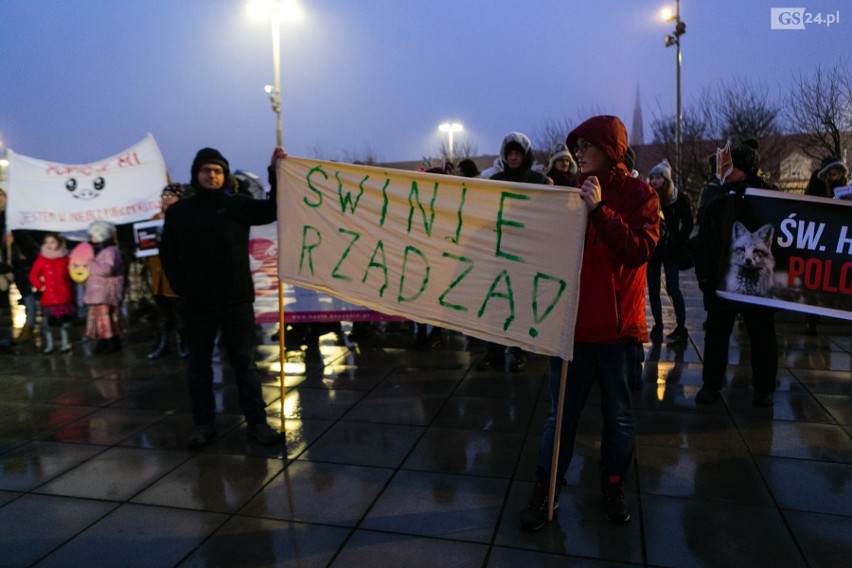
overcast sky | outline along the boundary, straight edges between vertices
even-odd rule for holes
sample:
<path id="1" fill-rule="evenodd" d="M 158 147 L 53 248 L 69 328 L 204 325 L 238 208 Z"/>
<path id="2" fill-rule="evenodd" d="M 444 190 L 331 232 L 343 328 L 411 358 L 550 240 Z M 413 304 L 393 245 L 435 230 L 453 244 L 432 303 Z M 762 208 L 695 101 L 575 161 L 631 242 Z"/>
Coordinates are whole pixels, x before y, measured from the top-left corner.
<path id="1" fill-rule="evenodd" d="M 382 161 L 416 160 L 425 155 L 437 156 L 443 139 L 437 125 L 448 120 L 461 122 L 466 130 L 455 138 L 476 146 L 481 154 L 496 153 L 503 135 L 514 129 L 532 135 L 549 121 L 577 122 L 600 111 L 620 115 L 630 130 L 637 88 L 641 95 L 647 140 L 651 121 L 662 110 L 673 113 L 675 97 L 675 49 L 664 47 L 663 36 L 675 27 L 658 16 L 665 2 L 630 0 L 428 0 L 301 0 L 303 20 L 281 25 L 284 142 L 291 155 L 332 159 L 359 158 L 371 153 Z M 275 119 L 263 86 L 273 82 L 271 26 L 248 18 L 244 0 L 1 0 L 0 7 L 0 141 L 20 154 L 63 163 L 88 163 L 117 154 L 152 132 L 174 181 L 188 182 L 190 163 L 199 147 L 214 146 L 228 157 L 233 168 L 263 174 L 275 141 Z M 817 64 L 830 65 L 852 59 L 852 4 L 846 0 L 810 0 L 792 3 L 775 0 L 682 0 L 680 13 L 688 31 L 683 37 L 683 103 L 732 74 L 766 86 L 777 97 L 798 73 L 810 73 Z M 771 7 L 802 5 L 812 14 L 840 14 L 840 22 L 831 26 L 811 24 L 803 30 L 771 30 Z"/>

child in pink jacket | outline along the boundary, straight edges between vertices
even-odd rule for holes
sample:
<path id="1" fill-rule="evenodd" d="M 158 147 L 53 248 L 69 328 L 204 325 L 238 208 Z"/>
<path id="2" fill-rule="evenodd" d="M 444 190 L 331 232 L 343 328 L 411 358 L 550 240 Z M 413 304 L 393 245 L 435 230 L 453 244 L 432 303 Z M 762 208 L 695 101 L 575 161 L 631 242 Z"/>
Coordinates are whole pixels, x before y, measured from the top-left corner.
<path id="1" fill-rule="evenodd" d="M 86 337 L 97 341 L 92 353 L 111 353 L 121 349 L 120 338 L 123 328 L 120 309 L 124 294 L 125 268 L 122 256 L 116 245 L 116 227 L 110 223 L 103 221 L 95 221 L 90 226 L 88 231 L 95 254 L 89 265 L 89 275 L 84 286 L 84 302 L 88 307 L 86 327 Z"/>

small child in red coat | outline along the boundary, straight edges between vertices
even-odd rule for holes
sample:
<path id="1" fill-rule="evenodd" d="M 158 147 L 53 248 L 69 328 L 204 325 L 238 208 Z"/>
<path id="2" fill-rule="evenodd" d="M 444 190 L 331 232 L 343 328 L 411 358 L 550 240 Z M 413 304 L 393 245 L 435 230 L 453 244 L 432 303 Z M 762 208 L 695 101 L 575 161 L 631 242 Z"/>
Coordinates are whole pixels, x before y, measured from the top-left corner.
<path id="1" fill-rule="evenodd" d="M 69 256 L 65 241 L 62 237 L 54 234 L 46 234 L 40 251 L 29 273 L 29 280 L 34 290 L 41 292 L 41 301 L 43 322 L 42 326 L 44 353 L 52 353 L 54 349 L 54 340 L 52 328 L 60 328 L 60 352 L 68 352 L 71 348 L 69 331 L 76 313 L 74 287 L 68 270 Z"/>

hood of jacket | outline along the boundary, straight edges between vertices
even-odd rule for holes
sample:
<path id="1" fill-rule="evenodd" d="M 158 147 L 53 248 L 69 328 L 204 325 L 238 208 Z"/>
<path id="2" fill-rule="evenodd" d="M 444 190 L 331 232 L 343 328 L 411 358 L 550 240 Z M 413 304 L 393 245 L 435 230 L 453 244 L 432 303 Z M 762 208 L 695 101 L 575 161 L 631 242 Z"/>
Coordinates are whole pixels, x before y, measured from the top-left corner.
<path id="1" fill-rule="evenodd" d="M 516 170 L 523 171 L 530 169 L 533 164 L 532 143 L 528 137 L 522 133 L 513 131 L 506 135 L 501 143 L 500 156 L 503 171 L 510 171 L 507 161 L 508 146 L 514 142 L 521 146 L 524 152 L 524 159 L 522 165 Z"/>
<path id="2" fill-rule="evenodd" d="M 570 132 L 565 142 L 569 148 L 575 148 L 578 139 L 583 138 L 604 152 L 612 162 L 612 169 L 621 171 L 629 176 L 630 172 L 624 161 L 628 145 L 627 132 L 625 126 L 618 117 L 610 115 L 600 115 L 588 119 Z M 603 172 L 583 172 L 582 179 L 592 173 L 598 174 Z"/>

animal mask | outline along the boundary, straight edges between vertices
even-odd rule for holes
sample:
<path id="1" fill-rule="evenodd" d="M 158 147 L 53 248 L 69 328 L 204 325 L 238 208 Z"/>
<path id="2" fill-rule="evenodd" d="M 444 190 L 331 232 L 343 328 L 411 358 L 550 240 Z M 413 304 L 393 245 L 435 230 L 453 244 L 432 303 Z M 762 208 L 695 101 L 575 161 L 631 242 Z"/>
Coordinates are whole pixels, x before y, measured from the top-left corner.
<path id="1" fill-rule="evenodd" d="M 733 171 L 733 161 L 731 151 L 731 142 L 729 138 L 724 148 L 717 148 L 716 153 L 716 176 L 719 180 L 721 184 L 724 184 L 726 179 Z"/>

